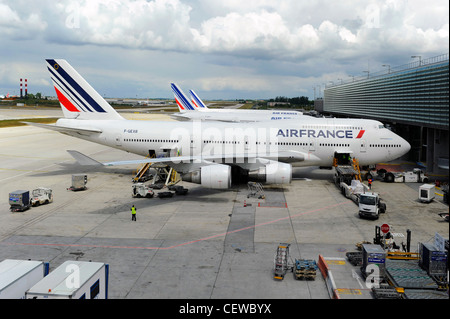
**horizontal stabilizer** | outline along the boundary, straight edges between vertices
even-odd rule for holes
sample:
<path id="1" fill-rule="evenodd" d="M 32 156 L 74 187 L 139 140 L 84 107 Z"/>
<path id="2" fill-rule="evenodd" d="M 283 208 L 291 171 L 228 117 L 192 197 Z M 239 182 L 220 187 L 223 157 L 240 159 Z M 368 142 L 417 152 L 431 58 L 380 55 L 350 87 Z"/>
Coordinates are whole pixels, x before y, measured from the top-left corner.
<path id="1" fill-rule="evenodd" d="M 62 126 L 47 124 L 36 123 L 30 122 L 21 122 L 23 123 L 34 126 L 46 129 L 57 131 L 61 133 L 64 133 L 72 136 L 77 134 L 80 135 L 90 135 L 94 133 L 102 133 L 102 130 L 91 128 L 74 128 Z"/>

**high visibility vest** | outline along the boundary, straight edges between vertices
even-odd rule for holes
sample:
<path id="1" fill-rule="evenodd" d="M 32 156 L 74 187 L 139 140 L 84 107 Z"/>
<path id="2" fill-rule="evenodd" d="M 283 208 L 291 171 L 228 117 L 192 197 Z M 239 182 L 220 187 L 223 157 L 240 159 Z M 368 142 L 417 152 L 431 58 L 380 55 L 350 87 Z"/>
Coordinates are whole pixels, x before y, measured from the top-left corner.
<path id="1" fill-rule="evenodd" d="M 131 210 L 133 215 L 137 214 L 136 213 L 136 211 L 135 207 L 132 207 Z"/>

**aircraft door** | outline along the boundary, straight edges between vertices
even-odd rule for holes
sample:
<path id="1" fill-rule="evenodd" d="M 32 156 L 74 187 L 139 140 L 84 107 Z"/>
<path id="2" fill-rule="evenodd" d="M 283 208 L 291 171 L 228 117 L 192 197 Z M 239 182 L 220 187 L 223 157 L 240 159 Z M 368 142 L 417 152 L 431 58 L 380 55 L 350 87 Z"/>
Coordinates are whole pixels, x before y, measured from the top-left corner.
<path id="1" fill-rule="evenodd" d="M 122 144 L 122 138 L 120 134 L 116 136 L 115 139 L 115 145 L 117 146 L 121 146 Z"/>
<path id="2" fill-rule="evenodd" d="M 310 152 L 314 152 L 315 150 L 315 141 L 314 139 L 310 139 L 309 142 L 309 150 Z"/>
<path id="3" fill-rule="evenodd" d="M 366 151 L 366 141 L 364 140 L 360 140 L 360 151 L 361 153 L 365 153 Z"/>

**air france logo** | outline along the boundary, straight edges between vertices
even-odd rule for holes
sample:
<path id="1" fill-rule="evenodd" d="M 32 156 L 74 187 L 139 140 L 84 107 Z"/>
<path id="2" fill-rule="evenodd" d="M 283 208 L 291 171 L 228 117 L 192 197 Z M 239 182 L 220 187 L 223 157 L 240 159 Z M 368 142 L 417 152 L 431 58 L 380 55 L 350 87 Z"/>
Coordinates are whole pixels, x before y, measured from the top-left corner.
<path id="1" fill-rule="evenodd" d="M 279 129 L 277 133 L 276 137 L 294 137 L 303 138 L 301 137 L 310 138 L 343 138 L 350 139 L 354 138 L 352 130 L 325 130 L 303 129 Z M 366 130 L 360 130 L 355 138 L 358 139 L 362 138 Z"/>

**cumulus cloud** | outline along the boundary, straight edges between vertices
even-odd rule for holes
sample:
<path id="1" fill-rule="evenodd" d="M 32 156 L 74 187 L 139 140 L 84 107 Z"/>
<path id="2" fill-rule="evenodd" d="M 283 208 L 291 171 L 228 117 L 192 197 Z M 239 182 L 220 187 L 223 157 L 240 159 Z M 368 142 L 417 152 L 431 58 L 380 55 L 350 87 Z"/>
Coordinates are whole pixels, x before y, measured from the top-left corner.
<path id="1" fill-rule="evenodd" d="M 36 36 L 41 32 L 45 31 L 47 27 L 46 22 L 41 20 L 38 14 L 34 13 L 28 13 L 24 14 L 4 3 L 0 3 L 0 34 L 4 37 L 11 37 L 22 40 L 26 39 L 30 39 Z"/>
<path id="2" fill-rule="evenodd" d="M 258 58 L 303 58 L 308 55 L 319 54 L 331 50 L 341 50 L 347 55 L 361 55 L 367 50 L 384 50 L 384 46 L 374 46 L 374 43 L 390 40 L 393 50 L 402 45 L 421 46 L 423 51 L 436 49 L 434 40 L 448 41 L 448 19 L 440 14 L 437 22 L 426 24 L 429 18 L 413 6 L 425 7 L 425 13 L 429 14 L 448 7 L 447 2 L 440 2 L 431 9 L 419 2 L 411 3 L 404 1 L 373 1 L 369 2 L 351 1 L 333 2 L 323 1 L 308 3 L 293 0 L 281 1 L 241 1 L 233 0 L 217 2 L 212 10 L 210 1 L 166 0 L 125 0 L 94 0 L 55 2 L 44 0 L 45 6 L 34 5 L 34 14 L 18 8 L 17 1 L 5 1 L 0 6 L 0 26 L 6 35 L 15 36 L 24 30 L 42 33 L 47 41 L 63 41 L 67 43 L 115 46 L 137 49 L 166 50 L 208 53 L 240 54 L 244 56 L 254 55 Z M 191 13 L 196 6 L 207 6 L 200 11 L 205 15 L 196 17 L 197 28 L 191 20 Z"/>
<path id="3" fill-rule="evenodd" d="M 342 77 L 349 77 L 343 72 L 361 72 L 369 60 L 391 63 L 386 57 L 394 57 L 396 62 L 406 63 L 411 54 L 421 54 L 425 57 L 448 52 L 449 30 L 448 1 L 436 0 L 426 3 L 420 0 L 370 0 L 366 1 L 346 0 L 337 1 L 327 0 L 309 1 L 287 0 L 228 0 L 224 1 L 198 0 L 74 0 L 58 1 L 0 0 L 0 35 L 3 41 L 12 43 L 19 39 L 31 40 L 41 51 L 54 53 L 58 47 L 64 56 L 82 54 L 97 62 L 103 58 L 96 53 L 100 51 L 107 54 L 115 68 L 120 68 L 118 55 L 141 59 L 135 65 L 163 65 L 166 70 L 174 61 L 168 59 L 177 54 L 183 54 L 186 61 L 204 64 L 188 67 L 193 71 L 190 77 L 194 81 L 200 69 L 205 72 L 199 85 L 208 90 L 214 82 L 224 88 L 237 89 L 245 82 L 248 90 L 279 87 L 274 82 L 293 87 L 290 83 L 307 83 L 301 79 L 311 80 L 316 77 L 319 83 L 326 81 L 326 74 L 338 74 Z M 146 60 L 146 56 L 155 57 L 158 61 Z M 253 69 L 238 67 L 243 65 L 252 65 Z M 128 62 L 127 68 L 136 66 Z M 51 46 L 52 51 L 44 49 Z"/>

